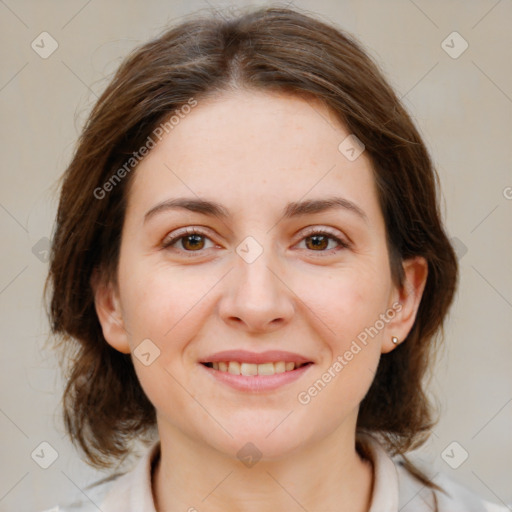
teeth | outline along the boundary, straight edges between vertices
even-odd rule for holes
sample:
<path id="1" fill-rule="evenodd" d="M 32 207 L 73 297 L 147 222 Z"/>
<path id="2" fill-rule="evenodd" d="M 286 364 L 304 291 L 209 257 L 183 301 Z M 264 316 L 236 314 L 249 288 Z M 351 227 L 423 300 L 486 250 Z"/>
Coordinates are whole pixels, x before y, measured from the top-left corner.
<path id="1" fill-rule="evenodd" d="M 228 364 L 228 372 L 232 374 L 239 375 L 240 375 L 240 363 L 232 361 L 231 360 Z"/>
<path id="2" fill-rule="evenodd" d="M 276 373 L 275 371 L 274 364 L 272 363 L 263 363 L 265 364 L 253 365 L 257 367 L 257 371 L 258 375 L 272 375 Z"/>
<path id="3" fill-rule="evenodd" d="M 286 363 L 281 361 L 282 362 L 278 362 L 274 363 L 275 374 L 276 373 L 282 373 L 286 371 Z"/>
<path id="4" fill-rule="evenodd" d="M 235 375 L 253 376 L 260 375 L 273 375 L 277 373 L 282 373 L 286 371 L 291 371 L 300 366 L 300 364 L 296 364 L 293 362 L 278 361 L 280 362 L 268 362 L 260 364 L 257 364 L 233 361 L 227 362 L 216 362 L 212 363 L 213 369 L 224 372 L 228 372 Z"/>
<path id="5" fill-rule="evenodd" d="M 258 373 L 258 365 L 256 364 L 245 363 L 241 363 L 240 370 L 241 374 L 247 376 L 253 375 L 257 375 Z"/>

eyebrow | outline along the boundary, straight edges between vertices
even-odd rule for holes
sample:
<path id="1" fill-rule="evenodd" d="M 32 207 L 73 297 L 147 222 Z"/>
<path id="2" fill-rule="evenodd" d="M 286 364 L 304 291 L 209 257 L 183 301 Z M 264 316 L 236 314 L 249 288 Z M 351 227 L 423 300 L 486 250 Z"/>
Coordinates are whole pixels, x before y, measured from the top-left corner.
<path id="1" fill-rule="evenodd" d="M 355 203 L 345 198 L 339 197 L 330 197 L 325 199 L 315 199 L 288 203 L 283 210 L 282 215 L 284 219 L 288 219 L 304 215 L 320 213 L 333 209 L 343 209 L 353 213 L 367 223 L 369 222 L 368 217 L 364 211 Z M 176 198 L 166 200 L 156 205 L 146 212 L 144 219 L 144 223 L 159 213 L 166 211 L 178 209 L 183 209 L 221 219 L 227 219 L 230 215 L 229 210 L 220 204 L 214 201 L 197 198 Z"/>

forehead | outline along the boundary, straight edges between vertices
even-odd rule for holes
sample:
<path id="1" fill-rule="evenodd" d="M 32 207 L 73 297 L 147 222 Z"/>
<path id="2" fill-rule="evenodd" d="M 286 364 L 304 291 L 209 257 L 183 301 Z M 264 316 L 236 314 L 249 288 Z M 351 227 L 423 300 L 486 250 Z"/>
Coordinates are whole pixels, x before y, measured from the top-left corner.
<path id="1" fill-rule="evenodd" d="M 248 91 L 226 92 L 218 97 L 201 101 L 170 130 L 137 167 L 128 202 L 130 211 L 147 209 L 157 202 L 180 196 L 210 197 L 234 210 L 261 209 L 263 205 L 268 210 L 281 210 L 283 204 L 304 199 L 341 195 L 361 205 L 370 217 L 379 215 L 371 162 L 365 152 L 352 162 L 340 151 L 339 145 L 351 134 L 328 108 L 318 101 L 282 94 Z"/>

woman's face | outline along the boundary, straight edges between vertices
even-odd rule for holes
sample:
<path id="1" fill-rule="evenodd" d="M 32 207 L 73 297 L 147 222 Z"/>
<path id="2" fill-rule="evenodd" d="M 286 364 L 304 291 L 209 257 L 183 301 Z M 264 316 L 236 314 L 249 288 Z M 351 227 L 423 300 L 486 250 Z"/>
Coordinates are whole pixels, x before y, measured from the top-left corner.
<path id="1" fill-rule="evenodd" d="M 370 387 L 382 352 L 393 350 L 392 335 L 402 340 L 411 328 L 419 298 L 411 299 L 392 284 L 382 215 L 380 211 L 369 158 L 346 138 L 350 135 L 324 106 L 295 97 L 254 92 L 237 92 L 198 104 L 150 152 L 134 172 L 123 229 L 118 274 L 119 287 L 107 302 L 97 295 L 98 310 L 106 340 L 121 352 L 131 352 L 140 383 L 156 409 L 161 436 L 181 436 L 233 456 L 250 441 L 268 458 L 283 455 L 331 436 L 353 436 L 359 405 Z M 411 264 L 412 287 L 421 288 L 421 273 Z M 182 206 L 170 205 L 179 199 Z"/>

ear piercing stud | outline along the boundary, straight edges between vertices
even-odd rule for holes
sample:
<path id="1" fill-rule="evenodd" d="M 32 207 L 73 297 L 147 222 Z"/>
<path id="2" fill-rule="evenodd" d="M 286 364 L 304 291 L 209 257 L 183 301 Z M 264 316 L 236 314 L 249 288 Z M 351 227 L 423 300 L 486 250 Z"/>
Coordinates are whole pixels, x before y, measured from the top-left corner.
<path id="1" fill-rule="evenodd" d="M 392 337 L 392 341 L 396 346 L 399 342 L 399 341 L 397 337 L 395 336 Z"/>

